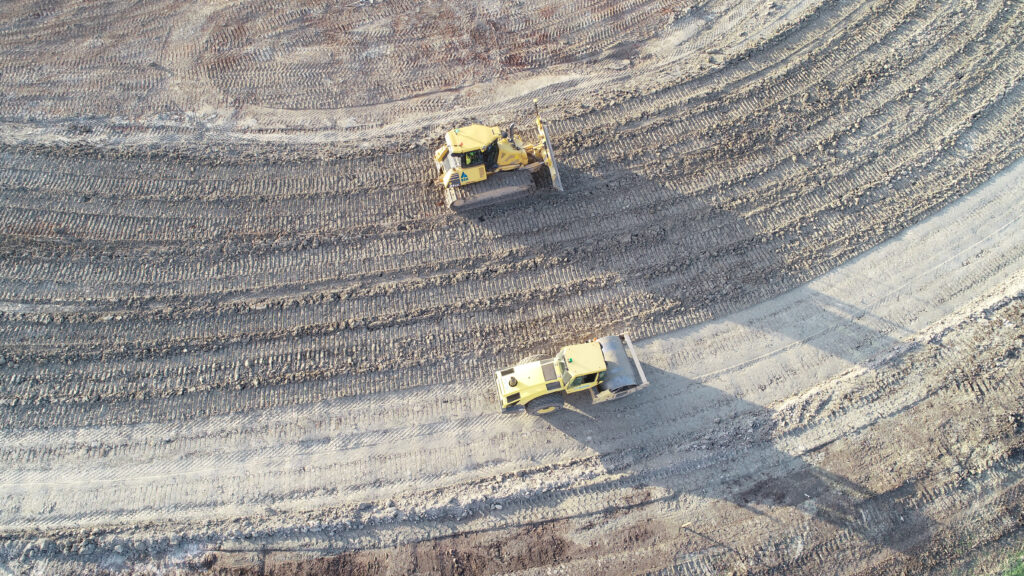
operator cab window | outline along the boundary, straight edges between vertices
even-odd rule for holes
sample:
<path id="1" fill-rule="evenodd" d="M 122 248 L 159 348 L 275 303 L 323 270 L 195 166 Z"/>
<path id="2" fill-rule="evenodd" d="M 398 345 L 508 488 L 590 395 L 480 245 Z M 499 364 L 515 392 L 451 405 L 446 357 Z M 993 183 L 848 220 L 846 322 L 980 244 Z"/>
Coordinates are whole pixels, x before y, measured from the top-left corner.
<path id="1" fill-rule="evenodd" d="M 592 383 L 597 379 L 598 374 L 596 373 L 586 375 L 577 377 L 570 382 L 567 388 L 573 388 L 582 386 L 587 384 Z"/>
<path id="2" fill-rule="evenodd" d="M 463 161 L 463 166 L 468 167 L 474 166 L 480 164 L 484 162 L 484 156 L 482 151 L 469 151 L 464 154 Z"/>

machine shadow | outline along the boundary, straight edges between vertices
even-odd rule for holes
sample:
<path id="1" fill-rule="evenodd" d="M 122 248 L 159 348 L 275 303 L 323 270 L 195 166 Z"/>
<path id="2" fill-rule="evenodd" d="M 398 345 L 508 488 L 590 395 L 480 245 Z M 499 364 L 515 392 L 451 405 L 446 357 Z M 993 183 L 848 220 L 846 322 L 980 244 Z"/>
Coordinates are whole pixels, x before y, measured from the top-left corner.
<path id="1" fill-rule="evenodd" d="M 773 439 L 775 425 L 772 411 L 679 375 L 647 364 L 643 365 L 651 386 L 612 402 L 592 404 L 588 394 L 568 395 L 566 408 L 542 418 L 555 429 L 594 451 L 607 471 L 627 476 L 627 483 L 637 487 L 662 487 L 670 500 L 686 495 L 729 502 L 760 516 L 782 508 L 794 508 L 837 529 L 855 534 L 871 545 L 911 555 L 926 547 L 933 529 L 933 521 L 910 505 L 917 490 L 909 483 L 879 494 L 845 477 L 778 449 Z"/>
<path id="2" fill-rule="evenodd" d="M 898 346 L 901 341 L 898 337 L 911 336 L 912 331 L 892 321 L 870 313 L 858 307 L 805 285 L 788 292 L 784 297 L 792 305 L 783 312 L 772 314 L 769 310 L 760 316 L 744 312 L 737 314 L 734 319 L 751 330 L 765 332 L 773 332 L 784 337 L 784 344 L 800 343 L 814 347 L 830 356 L 844 360 L 851 364 L 866 366 L 874 358 Z"/>
<path id="3" fill-rule="evenodd" d="M 530 334 L 531 349 L 496 354 L 498 364 L 536 353 L 550 353 L 564 345 L 629 330 L 635 339 L 669 332 L 727 316 L 750 329 L 778 334 L 782 348 L 797 341 L 852 364 L 867 365 L 874 356 L 896 345 L 902 328 L 840 299 L 800 285 L 799 271 L 790 270 L 785 257 L 786 241 L 758 228 L 756 222 L 719 204 L 723 191 L 687 192 L 683 177 L 659 183 L 619 164 L 595 161 L 600 168 L 581 169 L 562 163 L 561 170 L 566 192 L 546 190 L 520 201 L 467 212 L 460 215 L 515 249 L 517 258 L 560 269 L 566 284 L 601 277 L 602 291 L 566 319 L 553 314 L 540 320 L 560 329 Z M 629 485 L 659 487 L 672 499 L 688 495 L 732 503 L 758 515 L 789 507 L 881 548 L 912 554 L 928 541 L 933 528 L 930 519 L 908 505 L 916 491 L 910 484 L 878 493 L 850 479 L 776 448 L 773 411 L 678 373 L 645 364 L 650 387 L 621 399 L 594 406 L 586 393 L 567 396 L 568 408 L 542 418 L 556 430 L 593 451 L 608 472 L 623 476 Z M 779 314 L 742 314 L 744 310 L 784 295 L 798 304 L 779 309 Z M 509 329 L 527 331 L 538 321 L 525 318 Z M 581 298 L 575 294 L 551 294 L 548 299 Z"/>
<path id="4" fill-rule="evenodd" d="M 518 350 L 498 362 L 512 362 L 523 356 L 555 349 L 572 341 L 597 337 L 613 332 L 629 331 L 637 338 L 668 332 L 740 311 L 798 288 L 795 281 L 779 280 L 790 274 L 780 247 L 739 214 L 713 204 L 710 198 L 683 192 L 630 171 L 609 165 L 601 169 L 582 170 L 562 163 L 560 170 L 566 192 L 551 190 L 549 177 L 543 171 L 536 176 L 542 191 L 508 204 L 474 209 L 459 215 L 517 248 L 520 260 L 537 260 L 581 285 L 601 277 L 602 294 L 587 303 L 586 323 L 552 321 L 564 326 L 564 332 L 537 342 L 531 350 Z M 802 313 L 764 326 L 751 324 L 751 328 L 774 331 L 854 364 L 866 363 L 874 351 L 889 349 L 898 342 L 887 334 L 895 329 L 861 310 L 822 293 L 804 295 Z"/>

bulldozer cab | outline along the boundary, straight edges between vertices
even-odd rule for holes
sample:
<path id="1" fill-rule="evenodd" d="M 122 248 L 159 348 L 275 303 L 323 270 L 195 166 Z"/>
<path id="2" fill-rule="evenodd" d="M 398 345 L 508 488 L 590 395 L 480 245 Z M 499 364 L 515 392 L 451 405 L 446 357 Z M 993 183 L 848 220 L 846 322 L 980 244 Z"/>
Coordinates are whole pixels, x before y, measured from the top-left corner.
<path id="1" fill-rule="evenodd" d="M 461 163 L 463 167 L 471 167 L 484 163 L 484 158 L 483 151 L 468 151 L 463 154 Z"/>
<path id="2" fill-rule="evenodd" d="M 464 154 L 471 151 L 482 151 L 496 141 L 502 135 L 497 127 L 489 127 L 478 124 L 472 124 L 463 127 L 454 129 L 446 133 L 445 140 L 450 152 L 454 154 Z"/>
<path id="3" fill-rule="evenodd" d="M 473 150 L 467 151 L 461 154 L 452 154 L 453 157 L 458 158 L 461 166 L 466 168 L 481 165 L 485 165 L 488 170 L 492 170 L 497 166 L 498 148 L 498 143 L 496 139 L 495 142 L 480 150 Z"/>

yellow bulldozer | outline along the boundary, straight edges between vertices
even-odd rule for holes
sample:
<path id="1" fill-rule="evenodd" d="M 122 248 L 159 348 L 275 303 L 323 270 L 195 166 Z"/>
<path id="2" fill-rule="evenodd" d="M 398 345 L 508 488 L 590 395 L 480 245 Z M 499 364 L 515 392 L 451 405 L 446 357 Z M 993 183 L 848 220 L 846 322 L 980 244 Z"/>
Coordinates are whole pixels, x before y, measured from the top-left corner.
<path id="1" fill-rule="evenodd" d="M 536 144 L 525 144 L 515 136 L 513 123 L 505 133 L 499 127 L 472 124 L 451 130 L 444 135 L 444 145 L 436 150 L 434 157 L 447 206 L 455 210 L 468 210 L 522 197 L 537 189 L 533 174 L 545 166 L 549 169 L 553 188 L 563 190 L 551 144 L 550 133 L 540 116 L 535 99 L 536 124 L 539 140 Z"/>
<path id="2" fill-rule="evenodd" d="M 597 403 L 620 398 L 648 385 L 648 381 L 629 335 L 625 333 L 603 337 L 586 343 L 565 346 L 553 357 L 538 355 L 525 358 L 518 365 L 495 371 L 495 376 L 499 401 L 502 411 L 525 409 L 529 414 L 542 415 L 556 411 L 564 405 L 564 394 L 590 391 L 592 402 Z"/>

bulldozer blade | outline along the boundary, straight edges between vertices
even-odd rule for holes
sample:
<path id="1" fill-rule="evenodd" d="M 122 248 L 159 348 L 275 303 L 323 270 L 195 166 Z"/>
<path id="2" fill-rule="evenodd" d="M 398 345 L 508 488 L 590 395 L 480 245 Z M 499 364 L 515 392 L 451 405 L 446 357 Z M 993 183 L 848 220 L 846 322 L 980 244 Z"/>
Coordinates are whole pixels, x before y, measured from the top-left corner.
<path id="1" fill-rule="evenodd" d="M 547 160 L 550 172 L 552 183 L 555 189 L 562 191 L 564 190 L 561 180 L 551 144 L 550 126 L 545 125 L 544 130 L 544 142 L 546 150 Z"/>

